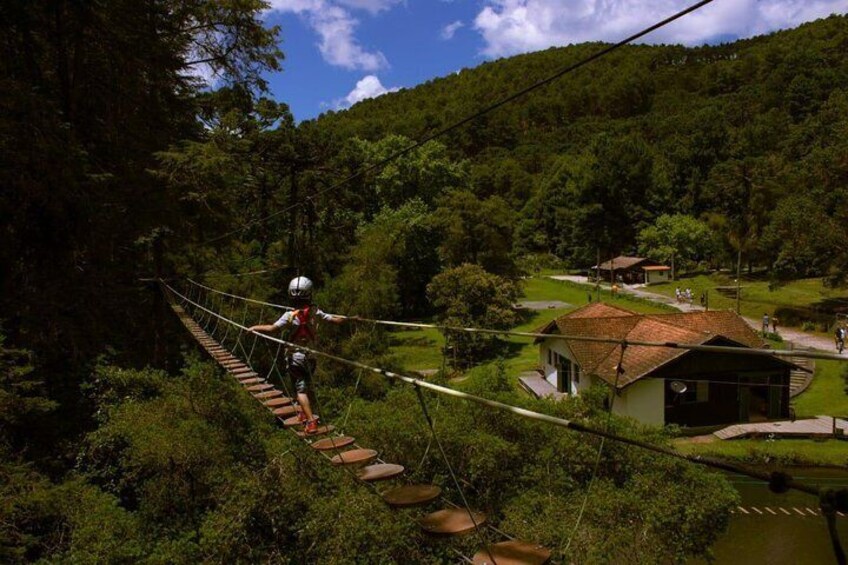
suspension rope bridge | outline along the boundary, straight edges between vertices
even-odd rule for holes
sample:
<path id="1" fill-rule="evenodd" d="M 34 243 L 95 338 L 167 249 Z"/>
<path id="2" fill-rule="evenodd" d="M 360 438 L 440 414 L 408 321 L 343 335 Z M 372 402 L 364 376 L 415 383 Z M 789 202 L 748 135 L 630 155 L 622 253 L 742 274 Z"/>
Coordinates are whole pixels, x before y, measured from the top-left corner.
<path id="1" fill-rule="evenodd" d="M 194 336 L 226 370 L 232 374 L 288 428 L 299 425 L 292 395 L 286 396 L 267 382 L 275 367 L 282 383 L 286 387 L 277 359 L 282 348 L 306 352 L 325 359 L 413 386 L 419 396 L 425 417 L 431 425 L 422 394 L 422 390 L 456 398 L 532 420 L 613 441 L 715 469 L 741 474 L 768 484 L 773 491 L 779 493 L 791 489 L 820 497 L 820 509 L 834 535 L 837 511 L 848 512 L 848 493 L 824 489 L 801 482 L 782 472 L 766 472 L 743 465 L 708 457 L 684 454 L 673 449 L 599 429 L 574 421 L 556 417 L 471 394 L 339 356 L 323 351 L 250 330 L 245 324 L 247 305 L 280 307 L 260 300 L 246 301 L 241 323 L 213 310 L 214 302 L 210 297 L 218 294 L 222 305 L 226 297 L 234 301 L 244 298 L 193 282 L 183 294 L 167 283 L 161 280 L 161 286 L 174 310 Z M 473 559 L 463 558 L 473 563 L 497 563 L 498 556 L 525 555 L 513 562 L 530 563 L 545 563 L 551 552 L 533 543 L 510 540 L 489 545 L 480 531 L 487 517 L 471 509 L 465 497 L 461 494 L 465 508 L 454 507 L 426 515 L 420 522 L 422 528 L 432 533 L 453 534 L 477 531 L 484 546 Z M 362 465 L 377 461 L 377 452 L 359 447 L 351 436 L 332 436 L 335 429 L 332 425 L 323 425 L 317 433 L 328 437 L 310 443 L 319 452 L 336 451 L 337 455 L 328 458 L 336 465 Z M 259 339 L 277 346 L 272 369 L 265 378 L 214 339 L 216 332 L 226 331 L 223 343 L 231 328 L 237 330 L 238 336 L 233 349 L 240 348 L 249 361 Z M 429 503 L 440 495 L 433 485 L 406 485 L 380 494 L 393 507 Z M 375 465 L 366 466 L 356 477 L 362 481 L 386 480 L 400 476 L 404 471 L 403 467 L 380 461 Z M 839 564 L 845 562 L 838 537 L 831 536 Z M 248 352 L 240 337 L 253 334 L 253 344 Z M 613 340 L 624 348 L 631 344 L 625 341 Z M 299 430 L 298 435 L 306 440 L 311 437 Z M 342 446 L 355 448 L 340 452 Z M 457 490 L 462 493 L 460 483 L 456 481 Z"/>

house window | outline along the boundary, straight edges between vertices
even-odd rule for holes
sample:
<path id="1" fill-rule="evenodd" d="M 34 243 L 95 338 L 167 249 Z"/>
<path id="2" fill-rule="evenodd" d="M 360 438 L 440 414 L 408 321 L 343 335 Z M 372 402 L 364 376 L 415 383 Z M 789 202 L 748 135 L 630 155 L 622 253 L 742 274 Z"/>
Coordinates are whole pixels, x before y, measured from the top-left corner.
<path id="1" fill-rule="evenodd" d="M 707 402 L 709 399 L 709 382 L 689 381 L 680 381 L 686 383 L 686 391 L 682 393 L 677 394 L 679 404 L 687 404 Z M 668 381 L 668 386 L 670 387 L 670 381 Z"/>
<path id="2" fill-rule="evenodd" d="M 552 350 L 550 349 L 548 349 L 548 356 L 547 354 L 548 361 L 548 365 L 553 365 L 553 357 Z"/>

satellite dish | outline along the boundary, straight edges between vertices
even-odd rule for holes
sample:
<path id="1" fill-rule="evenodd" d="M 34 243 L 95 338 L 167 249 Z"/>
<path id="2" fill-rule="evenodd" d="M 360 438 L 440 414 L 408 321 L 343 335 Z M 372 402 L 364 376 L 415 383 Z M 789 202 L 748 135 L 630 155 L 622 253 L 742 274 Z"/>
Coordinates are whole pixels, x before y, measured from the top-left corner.
<path id="1" fill-rule="evenodd" d="M 682 394 L 686 392 L 688 388 L 685 382 L 679 381 L 673 381 L 669 384 L 672 391 L 678 394 Z"/>

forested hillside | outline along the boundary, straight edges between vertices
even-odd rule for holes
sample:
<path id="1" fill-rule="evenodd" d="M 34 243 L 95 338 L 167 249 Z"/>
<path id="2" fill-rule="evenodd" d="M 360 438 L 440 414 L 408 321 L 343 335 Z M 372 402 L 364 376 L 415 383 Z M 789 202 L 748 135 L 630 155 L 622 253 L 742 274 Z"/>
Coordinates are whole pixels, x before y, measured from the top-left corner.
<path id="1" fill-rule="evenodd" d="M 745 261 L 774 269 L 777 278 L 845 273 L 846 210 L 848 83 L 848 21 L 843 17 L 833 17 L 792 30 L 715 47 L 629 46 L 440 138 L 453 158 L 469 160 L 469 190 L 482 201 L 496 197 L 504 199 L 516 254 L 549 251 L 576 268 L 594 264 L 597 251 L 603 256 L 636 250 L 638 233 L 663 214 L 686 214 L 709 222 L 719 237 L 720 248 L 706 258 L 717 263 L 741 248 Z M 389 132 L 417 139 L 551 74 L 600 48 L 596 45 L 578 45 L 490 62 L 414 88 L 363 102 L 347 111 L 323 116 L 310 126 L 343 142 L 353 135 L 376 141 Z"/>
<path id="2" fill-rule="evenodd" d="M 308 447 L 272 426 L 273 419 L 218 368 L 201 360 L 155 284 L 160 276 L 179 286 L 187 276 L 242 295 L 283 300 L 290 275 L 309 274 L 325 310 L 373 318 L 433 317 L 449 323 L 507 329 L 521 320 L 512 307 L 520 293 L 520 276 L 546 263 L 585 268 L 596 258 L 651 245 L 670 224 L 705 240 L 680 259 L 692 266 L 744 263 L 768 269 L 771 277 L 822 276 L 832 285 L 845 282 L 848 217 L 848 18 L 835 17 L 769 36 L 714 47 L 636 46 L 625 49 L 369 172 L 344 180 L 408 147 L 410 143 L 597 50 L 599 45 L 578 45 L 496 61 L 297 125 L 284 100 L 269 100 L 262 74 L 279 70 L 286 31 L 264 26 L 261 0 L 38 2 L 10 0 L 0 8 L 0 562 L 447 562 L 456 554 L 389 510 L 368 489 L 328 466 Z M 727 520 L 736 495 L 720 475 L 618 444 L 599 452 L 596 440 L 444 402 L 432 408 L 450 459 L 494 524 L 549 546 L 562 561 L 668 563 L 706 554 Z M 414 405 L 414 392 L 359 375 L 349 368 L 321 362 L 315 379 L 324 416 L 350 413 L 350 428 L 410 470 L 412 479 L 445 485 L 447 497 L 457 498 Z M 577 421 L 604 422 L 618 433 L 668 446 L 668 433 L 605 414 L 606 389 L 554 404 L 521 395 L 496 359 L 509 345 L 495 339 L 448 336 L 463 390 Z M 396 369 L 389 332 L 360 323 L 326 335 L 320 346 L 349 358 Z M 574 520 L 590 493 L 593 501 L 580 524 Z"/>

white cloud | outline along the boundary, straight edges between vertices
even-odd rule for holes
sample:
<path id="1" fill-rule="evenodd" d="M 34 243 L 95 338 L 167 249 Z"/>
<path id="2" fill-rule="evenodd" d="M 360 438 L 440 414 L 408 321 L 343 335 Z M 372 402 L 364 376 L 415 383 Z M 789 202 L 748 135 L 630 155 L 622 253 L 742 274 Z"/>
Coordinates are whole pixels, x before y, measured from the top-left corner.
<path id="1" fill-rule="evenodd" d="M 378 77 L 374 75 L 368 75 L 359 80 L 353 90 L 344 98 L 336 101 L 335 106 L 338 108 L 347 108 L 363 100 L 370 98 L 374 98 L 390 92 L 399 91 L 398 87 L 387 88 L 382 85 Z"/>
<path id="2" fill-rule="evenodd" d="M 397 0 L 339 0 L 335 3 L 329 0 L 271 0 L 271 10 L 298 14 L 304 18 L 320 38 L 318 47 L 325 61 L 332 65 L 354 70 L 375 71 L 388 65 L 388 61 L 380 51 L 370 51 L 363 48 L 354 35 L 358 22 L 347 9 L 343 8 L 340 4 L 369 11 L 373 13 L 389 7 Z"/>
<path id="3" fill-rule="evenodd" d="M 400 2 L 402 0 L 337 0 L 339 4 L 355 9 L 359 9 L 367 11 L 373 14 L 389 9 Z"/>
<path id="4" fill-rule="evenodd" d="M 483 37 L 485 44 L 482 54 L 493 57 L 543 49 L 551 46 L 599 40 L 618 41 L 691 5 L 695 0 L 573 0 L 567 4 L 559 0 L 487 0 L 487 4 L 475 18 L 474 27 Z M 721 37 L 746 37 L 796 25 L 835 13 L 848 12 L 848 0 L 718 0 L 645 37 L 642 42 L 700 44 Z"/>
<path id="5" fill-rule="evenodd" d="M 448 24 L 442 28 L 440 35 L 443 40 L 448 40 L 452 39 L 455 34 L 457 30 L 464 26 L 463 21 L 457 20 L 449 24 Z"/>

